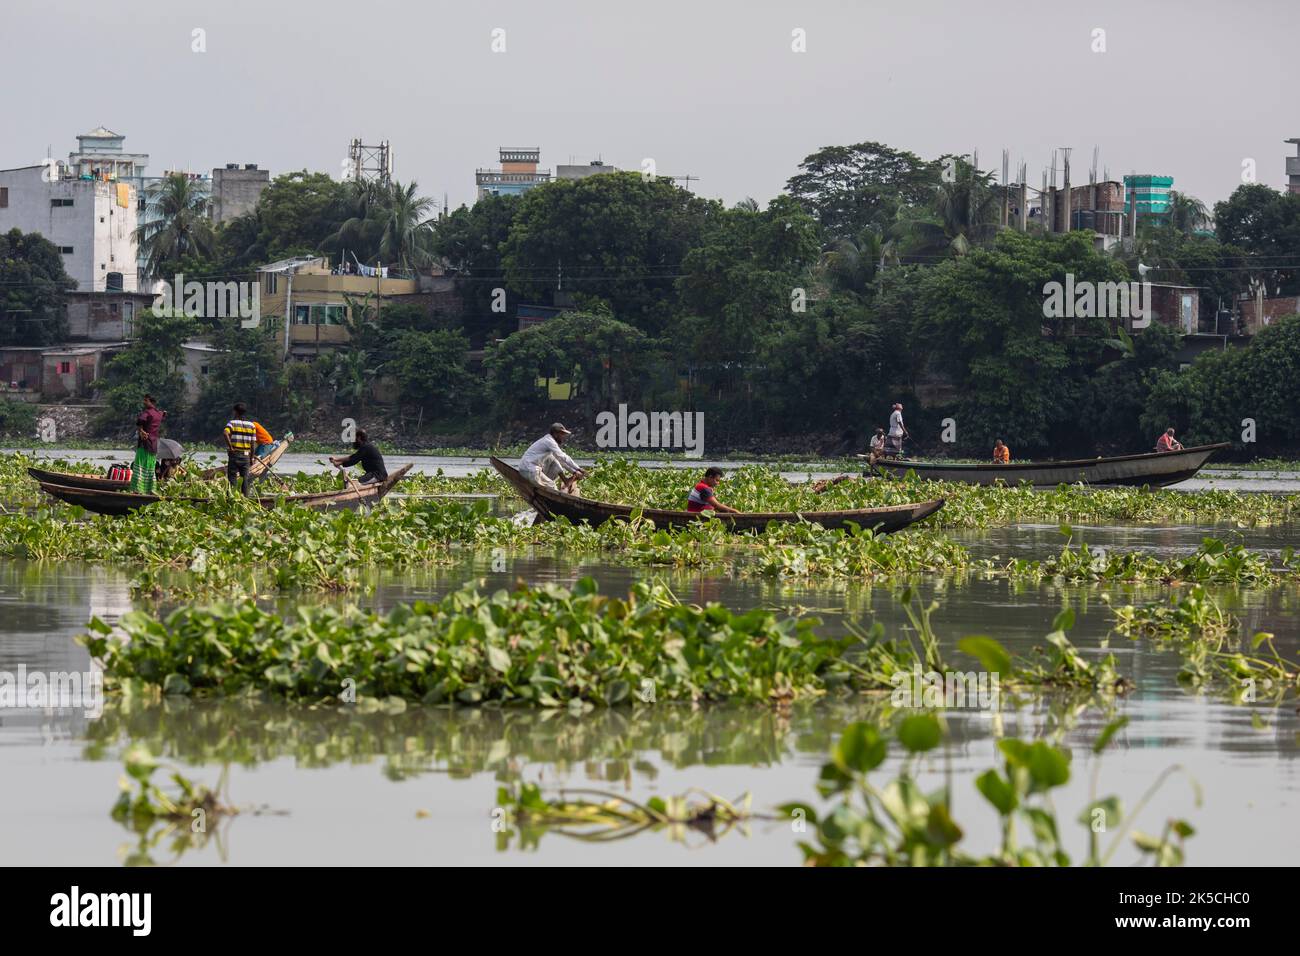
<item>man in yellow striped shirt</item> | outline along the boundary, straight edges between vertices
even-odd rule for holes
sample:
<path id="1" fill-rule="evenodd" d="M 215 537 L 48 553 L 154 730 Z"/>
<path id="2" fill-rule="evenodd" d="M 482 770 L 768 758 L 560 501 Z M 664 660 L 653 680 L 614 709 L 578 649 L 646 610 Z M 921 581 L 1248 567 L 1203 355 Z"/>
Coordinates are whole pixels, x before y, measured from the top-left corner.
<path id="1" fill-rule="evenodd" d="M 251 491 L 251 479 L 250 475 L 251 459 L 256 440 L 256 424 L 246 418 L 246 406 L 242 403 L 234 403 L 232 416 L 223 429 L 228 452 L 227 479 L 232 487 L 241 480 L 241 491 L 244 496 L 249 496 Z"/>

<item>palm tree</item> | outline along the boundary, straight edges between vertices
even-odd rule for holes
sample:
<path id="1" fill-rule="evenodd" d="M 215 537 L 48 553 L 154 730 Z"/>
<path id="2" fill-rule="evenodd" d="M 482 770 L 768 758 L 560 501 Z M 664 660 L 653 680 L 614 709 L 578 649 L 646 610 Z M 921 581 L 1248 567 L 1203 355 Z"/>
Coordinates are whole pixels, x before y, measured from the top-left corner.
<path id="1" fill-rule="evenodd" d="M 905 254 L 922 258 L 936 258 L 950 255 L 961 257 L 968 253 L 971 247 L 989 242 L 1000 228 L 1001 195 L 993 183 L 991 174 L 982 173 L 963 160 L 957 160 L 955 179 L 939 183 L 928 210 L 919 215 L 906 215 L 895 228 L 895 232 L 901 239 Z"/>
<path id="2" fill-rule="evenodd" d="M 740 211 L 755 212 L 759 212 L 760 208 L 759 203 L 751 197 L 747 196 L 736 202 L 732 209 Z"/>
<path id="3" fill-rule="evenodd" d="M 1189 237 L 1199 230 L 1206 228 L 1211 221 L 1211 217 L 1204 203 L 1197 198 L 1184 193 L 1173 191 L 1170 195 L 1167 209 L 1164 217 L 1169 227 L 1185 236 Z"/>
<path id="4" fill-rule="evenodd" d="M 389 189 L 386 204 L 382 211 L 379 252 L 384 261 L 406 271 L 410 271 L 432 259 L 431 246 L 434 202 L 431 198 L 417 196 L 417 185 L 413 180 L 404 187 L 399 183 L 393 183 Z"/>
<path id="5" fill-rule="evenodd" d="M 824 248 L 818 264 L 818 270 L 826 279 L 831 288 L 849 291 L 862 295 L 866 293 L 886 260 L 892 256 L 892 243 L 886 243 L 880 234 L 873 230 L 865 229 L 854 239 L 836 239 Z"/>
<path id="6" fill-rule="evenodd" d="M 146 259 L 146 270 L 151 277 L 161 276 L 165 263 L 187 256 L 209 256 L 214 248 L 214 233 L 209 215 L 210 196 L 206 184 L 175 172 L 146 190 L 147 218 L 136 228 L 135 237 Z"/>
<path id="7" fill-rule="evenodd" d="M 379 221 L 381 208 L 385 199 L 384 186 L 372 181 L 351 180 L 343 201 L 344 219 L 337 229 L 321 243 L 322 251 L 338 254 L 351 253 L 359 261 L 369 263 L 378 257 L 382 226 Z"/>

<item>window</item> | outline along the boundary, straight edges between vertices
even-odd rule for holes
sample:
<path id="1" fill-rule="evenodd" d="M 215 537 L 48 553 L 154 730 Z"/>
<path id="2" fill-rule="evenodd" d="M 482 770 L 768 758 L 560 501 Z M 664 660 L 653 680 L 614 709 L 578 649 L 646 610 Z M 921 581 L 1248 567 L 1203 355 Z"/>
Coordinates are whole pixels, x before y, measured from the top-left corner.
<path id="1" fill-rule="evenodd" d="M 60 252 L 65 255 L 70 255 L 74 254 L 74 247 L 70 246 L 62 246 L 58 248 Z"/>
<path id="2" fill-rule="evenodd" d="M 277 290 L 277 280 L 278 276 L 274 273 L 264 273 L 262 277 L 262 282 L 263 292 L 267 294 L 275 294 Z"/>
<path id="3" fill-rule="evenodd" d="M 310 313 L 310 306 L 301 304 L 294 307 L 294 324 L 299 325 L 307 325 L 311 324 Z"/>
<path id="4" fill-rule="evenodd" d="M 208 365 L 200 365 L 200 374 L 204 376 L 208 375 L 209 367 Z"/>
<path id="5" fill-rule="evenodd" d="M 325 308 L 325 324 L 338 326 L 343 324 L 345 315 L 345 307 L 342 305 L 327 305 Z"/>
<path id="6" fill-rule="evenodd" d="M 51 201 L 51 207 L 53 208 L 72 207 L 74 204 L 74 200 L 70 198 L 53 198 Z"/>
<path id="7" fill-rule="evenodd" d="M 0 208 L 8 208 L 8 187 L 0 187 Z"/>
<path id="8" fill-rule="evenodd" d="M 59 361 L 59 374 L 63 375 L 70 374 L 72 370 L 72 363 L 69 361 Z"/>
<path id="9" fill-rule="evenodd" d="M 109 310 L 111 315 L 117 315 L 119 311 L 118 303 L 109 303 Z"/>

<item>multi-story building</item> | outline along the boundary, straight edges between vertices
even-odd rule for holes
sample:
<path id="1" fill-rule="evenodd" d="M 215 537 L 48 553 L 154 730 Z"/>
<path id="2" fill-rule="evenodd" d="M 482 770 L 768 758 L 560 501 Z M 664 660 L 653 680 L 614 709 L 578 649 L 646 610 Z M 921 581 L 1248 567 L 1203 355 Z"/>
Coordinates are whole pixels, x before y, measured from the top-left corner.
<path id="1" fill-rule="evenodd" d="M 1300 194 L 1300 138 L 1290 138 L 1284 141 L 1297 147 L 1297 155 L 1292 157 L 1286 157 L 1286 172 L 1288 180 L 1287 187 L 1288 192 L 1294 194 Z"/>
<path id="2" fill-rule="evenodd" d="M 129 182 L 93 178 L 96 173 L 74 174 L 74 167 L 52 163 L 0 171 L 0 232 L 16 228 L 29 233 L 39 233 L 58 248 L 64 259 L 65 269 L 81 291 L 135 291 L 138 287 L 136 227 L 138 222 L 137 191 Z"/>
<path id="3" fill-rule="evenodd" d="M 618 172 L 617 167 L 606 164 L 599 158 L 587 164 L 557 165 L 556 170 L 556 179 L 561 180 L 572 180 L 583 179 L 594 175 Z"/>
<path id="4" fill-rule="evenodd" d="M 1173 181 L 1173 177 L 1149 174 L 1132 174 L 1124 176 L 1124 184 L 1126 195 L 1127 211 L 1136 213 L 1139 218 L 1150 215 L 1164 215 L 1168 210 Z"/>
<path id="5" fill-rule="evenodd" d="M 262 193 L 270 183 L 269 171 L 260 169 L 257 164 L 227 164 L 224 168 L 214 168 L 211 180 L 211 218 L 214 223 L 219 224 L 250 212 L 256 207 Z"/>
<path id="6" fill-rule="evenodd" d="M 283 350 L 285 355 L 307 357 L 326 349 L 346 345 L 350 340 L 349 323 L 359 317 L 352 315 L 351 302 L 364 303 L 381 310 L 390 303 L 414 303 L 426 307 L 428 296 L 421 294 L 418 279 L 393 277 L 382 273 L 366 275 L 331 268 L 329 260 L 323 257 L 298 257 L 264 265 L 258 269 L 260 310 L 263 322 L 283 328 Z"/>
<path id="7" fill-rule="evenodd" d="M 536 186 L 551 181 L 550 170 L 539 170 L 540 147 L 499 147 L 500 169 L 477 169 L 476 174 L 477 198 L 482 198 L 487 195 L 519 195 Z"/>

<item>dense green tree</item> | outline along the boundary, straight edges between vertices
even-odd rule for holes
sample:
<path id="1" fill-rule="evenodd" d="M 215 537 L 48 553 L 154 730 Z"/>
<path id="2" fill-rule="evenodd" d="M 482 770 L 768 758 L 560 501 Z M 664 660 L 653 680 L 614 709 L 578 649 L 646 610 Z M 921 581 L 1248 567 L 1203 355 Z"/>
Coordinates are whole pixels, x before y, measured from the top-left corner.
<path id="1" fill-rule="evenodd" d="M 1217 236 L 1221 243 L 1237 247 L 1244 253 L 1252 269 L 1251 277 L 1264 283 L 1267 296 L 1300 294 L 1300 195 L 1279 192 L 1261 183 L 1240 185 L 1227 200 L 1214 204 L 1214 218 Z"/>
<path id="2" fill-rule="evenodd" d="M 61 255 L 55 246 L 38 233 L 24 233 L 16 228 L 0 235 L 0 345 L 44 345 L 60 341 L 67 336 L 65 293 L 75 288 L 75 283 L 66 273 Z"/>
<path id="3" fill-rule="evenodd" d="M 1147 409 L 1142 418 L 1143 429 L 1152 436 L 1171 425 L 1177 428 L 1185 445 L 1232 441 L 1244 452 L 1257 456 L 1292 452 L 1300 442 L 1300 316 L 1290 316 L 1258 332 L 1248 348 L 1205 351 L 1187 370 L 1162 372 L 1153 383 Z M 1248 444 L 1241 441 L 1247 418 L 1254 423 L 1255 441 Z"/>
<path id="4" fill-rule="evenodd" d="M 900 255 L 924 262 L 951 256 L 964 257 L 974 246 L 987 245 L 999 231 L 1002 200 L 1002 192 L 994 183 L 992 175 L 980 171 L 962 157 L 945 157 L 952 175 L 940 175 L 926 202 L 902 211 L 891 232 L 898 240 Z"/>
<path id="5" fill-rule="evenodd" d="M 433 228 L 432 249 L 456 278 L 457 289 L 462 302 L 461 324 L 473 342 L 482 343 L 515 331 L 518 296 L 507 284 L 502 263 L 502 251 L 521 201 L 517 196 L 490 196 L 478 200 L 472 207 L 461 207 L 436 222 Z"/>
<path id="6" fill-rule="evenodd" d="M 227 323 L 218 327 L 212 338 L 212 344 L 218 351 L 209 364 L 209 371 L 202 390 L 187 421 L 187 431 L 193 438 L 220 443 L 222 427 L 229 418 L 232 405 L 237 401 L 244 402 L 252 419 L 260 421 L 275 435 L 284 430 L 277 414 L 282 406 L 280 383 L 284 371 L 275 330 L 267 326 L 246 329 L 235 323 Z"/>
<path id="7" fill-rule="evenodd" d="M 130 426 L 140 408 L 143 395 L 148 393 L 154 396 L 160 408 L 168 412 L 168 428 L 179 430 L 185 421 L 184 343 L 192 338 L 197 329 L 196 321 L 181 314 L 157 313 L 147 309 L 136 316 L 134 337 L 129 347 L 115 355 L 105 366 L 103 379 L 96 384 L 108 406 L 106 425 L 116 431 Z"/>
<path id="8" fill-rule="evenodd" d="M 1038 237 L 1007 230 L 989 249 L 975 249 L 963 259 L 945 262 L 919 273 L 918 295 L 920 303 L 916 334 L 932 355 L 932 371 L 945 375 L 961 396 L 952 412 L 957 424 L 957 449 L 983 455 L 996 437 L 1003 437 L 1021 454 L 1077 449 L 1076 425 L 1089 372 L 1097 366 L 1117 322 L 1111 318 L 1050 316 L 1045 306 L 1048 282 L 1063 282 L 1070 273 L 1076 282 L 1120 282 L 1129 279 L 1122 264 L 1094 249 L 1090 233 Z"/>
<path id="9" fill-rule="evenodd" d="M 538 380 L 553 378 L 572 385 L 574 407 L 593 422 L 596 411 L 614 408 L 621 401 L 635 402 L 652 363 L 651 344 L 642 332 L 604 312 L 571 312 L 513 335 L 490 349 L 484 363 L 490 375 L 490 390 L 500 412 L 508 416 L 533 415 L 547 406 L 547 393 Z"/>
<path id="10" fill-rule="evenodd" d="M 800 162 L 800 171 L 787 182 L 787 191 L 815 217 L 830 237 L 856 240 L 865 230 L 883 234 L 890 229 L 903 211 L 927 203 L 938 177 L 938 164 L 924 161 L 912 153 L 870 141 L 847 146 L 825 147 Z"/>
<path id="11" fill-rule="evenodd" d="M 392 356 L 386 367 L 398 384 L 402 405 L 422 407 L 426 416 L 434 419 L 443 418 L 467 411 L 475 404 L 481 393 L 478 378 L 467 369 L 466 360 L 469 344 L 465 336 L 457 331 L 446 330 L 426 331 L 407 330 L 399 333 L 392 347 Z"/>
<path id="12" fill-rule="evenodd" d="M 648 334 L 656 335 L 665 328 L 672 314 L 674 285 L 686 255 L 699 240 L 707 219 L 722 212 L 720 204 L 699 199 L 665 179 L 649 180 L 636 173 L 614 173 L 577 180 L 558 181 L 530 190 L 521 199 L 501 257 L 508 286 L 522 295 L 549 302 L 561 290 L 580 303 L 606 303 L 613 313 Z"/>
<path id="13" fill-rule="evenodd" d="M 348 186 L 324 173 L 302 171 L 277 176 L 262 193 L 257 206 L 257 217 L 260 233 L 257 244 L 264 259 L 272 261 L 295 255 L 315 253 L 326 239 L 337 231 L 346 216 Z"/>

